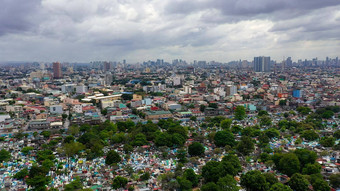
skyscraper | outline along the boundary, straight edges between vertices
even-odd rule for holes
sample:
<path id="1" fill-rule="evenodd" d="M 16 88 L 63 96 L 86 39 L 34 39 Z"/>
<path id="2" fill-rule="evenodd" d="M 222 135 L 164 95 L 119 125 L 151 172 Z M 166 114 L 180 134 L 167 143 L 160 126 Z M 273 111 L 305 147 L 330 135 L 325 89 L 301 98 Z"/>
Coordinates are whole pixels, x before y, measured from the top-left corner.
<path id="1" fill-rule="evenodd" d="M 59 79 L 62 78 L 61 64 L 59 62 L 55 62 L 54 64 L 53 62 L 53 74 L 55 79 Z"/>
<path id="2" fill-rule="evenodd" d="M 109 62 L 104 62 L 104 71 L 110 71 L 111 69 L 111 63 Z"/>
<path id="3" fill-rule="evenodd" d="M 291 66 L 292 68 L 293 63 L 291 57 L 288 57 L 286 60 L 286 66 L 290 68 Z"/>
<path id="4" fill-rule="evenodd" d="M 254 57 L 254 71 L 257 72 L 270 72 L 271 67 L 270 66 L 270 57 L 266 57 L 262 56 L 263 57 Z"/>

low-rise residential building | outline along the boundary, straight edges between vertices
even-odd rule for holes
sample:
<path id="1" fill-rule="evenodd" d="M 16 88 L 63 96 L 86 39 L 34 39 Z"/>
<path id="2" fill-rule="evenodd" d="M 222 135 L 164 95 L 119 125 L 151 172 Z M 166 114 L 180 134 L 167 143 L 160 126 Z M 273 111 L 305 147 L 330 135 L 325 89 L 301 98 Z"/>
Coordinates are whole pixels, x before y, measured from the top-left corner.
<path id="1" fill-rule="evenodd" d="M 147 111 L 146 114 L 145 119 L 147 120 L 151 120 L 166 119 L 173 117 L 172 113 L 169 111 Z"/>

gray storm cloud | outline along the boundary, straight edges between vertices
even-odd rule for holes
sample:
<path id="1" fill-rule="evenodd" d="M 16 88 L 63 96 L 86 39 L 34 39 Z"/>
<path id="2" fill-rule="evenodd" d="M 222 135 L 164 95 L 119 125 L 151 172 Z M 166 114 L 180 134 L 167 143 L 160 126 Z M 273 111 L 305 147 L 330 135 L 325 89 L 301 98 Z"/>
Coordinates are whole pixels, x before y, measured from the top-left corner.
<path id="1" fill-rule="evenodd" d="M 0 5 L 2 9 L 0 16 L 0 48 L 4 51 L 0 51 L 0 60 L 4 61 L 17 60 L 52 61 L 56 60 L 67 61 L 115 60 L 124 59 L 133 62 L 159 58 L 169 59 L 180 58 L 190 60 L 198 59 L 215 60 L 223 62 L 241 59 L 250 59 L 257 55 L 269 55 L 280 60 L 284 56 L 291 56 L 296 59 L 317 57 L 338 56 L 340 48 L 340 0 L 276 0 L 196 0 L 165 0 L 161 1 L 149 0 L 16 0 L 1 0 Z"/>

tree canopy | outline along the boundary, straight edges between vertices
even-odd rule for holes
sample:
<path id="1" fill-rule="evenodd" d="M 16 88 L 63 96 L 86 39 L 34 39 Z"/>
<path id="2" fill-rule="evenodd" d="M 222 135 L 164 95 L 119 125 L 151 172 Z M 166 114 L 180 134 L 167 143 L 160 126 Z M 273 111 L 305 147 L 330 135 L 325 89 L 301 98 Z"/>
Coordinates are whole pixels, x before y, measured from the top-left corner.
<path id="1" fill-rule="evenodd" d="M 237 106 L 235 110 L 235 119 L 240 120 L 244 119 L 246 116 L 246 111 L 244 106 Z"/>
<path id="2" fill-rule="evenodd" d="M 249 171 L 245 174 L 242 174 L 241 177 L 241 185 L 249 191 L 265 191 L 269 190 L 269 185 L 266 181 L 266 178 L 260 171 L 256 170 L 251 170 L 253 171 Z"/>
<path id="3" fill-rule="evenodd" d="M 0 161 L 1 163 L 5 161 L 8 161 L 11 157 L 11 153 L 8 151 L 4 149 L 0 150 Z"/>
<path id="4" fill-rule="evenodd" d="M 288 183 L 291 188 L 296 191 L 304 191 L 309 190 L 309 183 L 307 179 L 302 175 L 298 173 L 297 173 L 293 175 Z"/>
<path id="5" fill-rule="evenodd" d="M 128 180 L 129 179 L 119 176 L 118 176 L 113 180 L 112 187 L 114 189 L 125 188 L 126 184 L 127 186 Z"/>
<path id="6" fill-rule="evenodd" d="M 223 147 L 227 145 L 232 146 L 234 146 L 236 142 L 235 141 L 234 135 L 229 131 L 223 130 L 225 131 L 220 131 L 215 134 L 214 139 L 215 145 L 219 147 Z"/>
<path id="7" fill-rule="evenodd" d="M 121 161 L 121 157 L 120 156 L 116 151 L 112 150 L 110 150 L 107 154 L 105 161 L 106 164 L 111 165 L 117 163 L 119 163 Z"/>
<path id="8" fill-rule="evenodd" d="M 205 149 L 204 148 L 202 144 L 198 142 L 196 142 L 192 143 L 191 145 L 189 145 L 188 149 L 188 153 L 192 156 L 202 156 L 200 155 L 204 154 Z"/>

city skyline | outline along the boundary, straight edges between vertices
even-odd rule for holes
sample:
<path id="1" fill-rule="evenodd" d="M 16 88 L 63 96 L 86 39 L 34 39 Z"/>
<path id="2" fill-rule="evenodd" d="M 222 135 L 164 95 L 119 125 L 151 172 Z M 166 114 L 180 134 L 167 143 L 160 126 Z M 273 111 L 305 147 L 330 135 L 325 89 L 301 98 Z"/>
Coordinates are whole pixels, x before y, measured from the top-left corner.
<path id="1" fill-rule="evenodd" d="M 340 44 L 340 2 L 335 0 L 319 1 L 271 1 L 265 0 L 253 2 L 247 1 L 202 1 L 194 2 L 186 0 L 180 1 L 106 1 L 102 0 L 90 1 L 66 1 L 38 0 L 30 1 L 14 0 L 0 3 L 4 10 L 0 16 L 0 61 L 89 62 L 95 60 L 120 60 L 127 59 L 129 63 L 160 58 L 170 60 L 181 58 L 190 62 L 194 60 L 214 60 L 220 62 L 225 62 L 242 59 L 251 60 L 256 56 L 269 56 L 274 60 L 280 61 L 291 56 L 293 60 L 331 57 L 332 58 L 339 56 Z"/>

